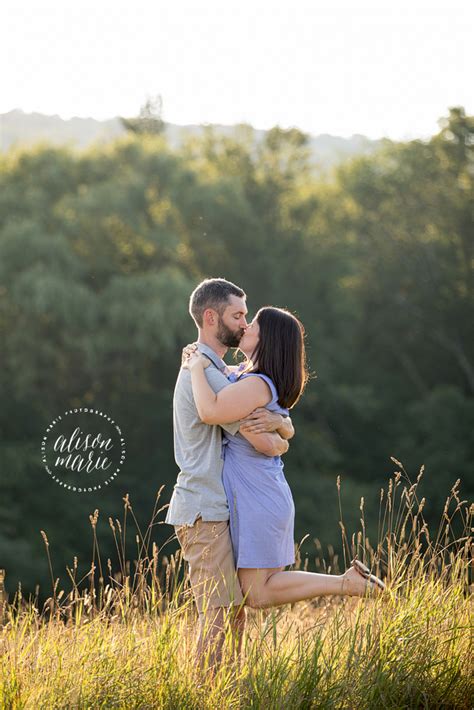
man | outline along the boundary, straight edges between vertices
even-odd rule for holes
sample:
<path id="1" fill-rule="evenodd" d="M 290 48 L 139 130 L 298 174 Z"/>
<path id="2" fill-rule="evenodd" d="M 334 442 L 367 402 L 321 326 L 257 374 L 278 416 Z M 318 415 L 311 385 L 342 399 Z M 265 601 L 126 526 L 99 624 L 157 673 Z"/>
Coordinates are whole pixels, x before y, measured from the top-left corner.
<path id="1" fill-rule="evenodd" d="M 174 526 L 185 559 L 189 564 L 190 581 L 200 620 L 198 651 L 201 665 L 209 652 L 211 667 L 220 662 L 224 637 L 224 620 L 228 617 L 240 651 L 245 621 L 243 598 L 236 572 L 229 530 L 229 511 L 222 481 L 222 431 L 220 426 L 204 424 L 200 419 L 194 401 L 189 369 L 181 368 L 176 383 L 173 402 L 174 445 L 176 461 L 180 469 L 165 521 Z M 205 371 L 209 384 L 216 393 L 230 384 L 226 376 L 226 365 L 222 359 L 229 347 L 237 347 L 247 326 L 246 293 L 234 284 L 221 278 L 205 279 L 190 296 L 189 311 L 198 329 L 197 348 L 212 361 Z M 258 451 L 269 456 L 281 455 L 289 449 L 287 440 L 295 433 L 290 419 L 260 407 L 244 420 L 221 426 L 232 435 L 239 431 Z"/>

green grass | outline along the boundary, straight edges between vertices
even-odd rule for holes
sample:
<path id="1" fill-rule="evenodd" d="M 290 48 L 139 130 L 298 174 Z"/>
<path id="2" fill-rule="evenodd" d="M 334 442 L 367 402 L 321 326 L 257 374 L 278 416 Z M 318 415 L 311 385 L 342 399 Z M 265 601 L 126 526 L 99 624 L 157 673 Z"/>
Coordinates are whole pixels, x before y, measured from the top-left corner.
<path id="1" fill-rule="evenodd" d="M 98 511 L 91 518 L 94 543 L 92 566 L 100 575 L 97 587 L 95 574 L 89 573 L 87 589 L 77 577 L 77 559 L 70 574 L 71 592 L 60 592 L 51 567 L 52 594 L 41 611 L 33 600 L 24 600 L 19 592 L 5 610 L 0 636 L 0 708 L 257 708 L 268 709 L 279 708 L 472 708 L 474 703 L 472 648 L 472 606 L 469 570 L 473 508 L 459 499 L 457 485 L 450 492 L 438 531 L 432 537 L 423 517 L 423 501 L 418 500 L 417 489 L 423 470 L 412 485 L 401 465 L 381 495 L 379 538 L 374 548 L 366 538 L 362 504 L 361 530 L 349 540 L 341 520 L 345 557 L 356 553 L 385 578 L 389 590 L 383 595 L 369 599 L 325 597 L 272 610 L 248 610 L 248 622 L 240 664 L 232 655 L 229 636 L 221 667 L 213 674 L 199 669 L 194 656 L 197 618 L 184 578 L 182 556 L 160 557 L 155 543 L 148 554 L 152 530 L 157 518 L 158 494 L 154 514 L 146 533 L 142 534 L 127 495 L 123 523 L 109 520 L 117 547 L 119 573 L 113 574 L 108 560 L 106 581 L 95 533 Z M 136 525 L 137 557 L 133 574 L 124 555 L 127 518 L 130 514 Z M 44 534 L 49 559 L 49 544 Z"/>

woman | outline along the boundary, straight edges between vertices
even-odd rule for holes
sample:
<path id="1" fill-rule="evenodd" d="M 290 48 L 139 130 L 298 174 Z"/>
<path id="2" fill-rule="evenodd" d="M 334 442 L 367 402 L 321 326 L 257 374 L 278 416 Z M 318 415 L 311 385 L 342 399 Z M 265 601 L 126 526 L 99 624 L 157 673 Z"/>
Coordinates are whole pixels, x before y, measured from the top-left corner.
<path id="1" fill-rule="evenodd" d="M 383 590 L 385 585 L 357 560 L 343 575 L 330 575 L 298 571 L 283 571 L 286 566 L 294 563 L 294 506 L 292 496 L 283 472 L 283 464 L 279 456 L 269 457 L 256 451 L 240 432 L 234 436 L 223 432 L 223 481 L 229 504 L 231 536 L 240 583 L 248 605 L 260 608 L 290 603 L 325 594 L 337 594 L 362 596 L 369 590 Z M 239 348 L 246 357 L 245 367 L 234 368 L 229 378 L 233 383 L 216 394 L 209 385 L 204 372 L 209 360 L 196 351 L 186 355 L 183 366 L 190 368 L 194 398 L 200 418 L 207 423 L 227 423 L 245 418 L 259 406 L 287 415 L 301 397 L 308 378 L 306 363 L 303 326 L 297 318 L 285 309 L 266 307 L 260 309 L 242 337 Z"/>

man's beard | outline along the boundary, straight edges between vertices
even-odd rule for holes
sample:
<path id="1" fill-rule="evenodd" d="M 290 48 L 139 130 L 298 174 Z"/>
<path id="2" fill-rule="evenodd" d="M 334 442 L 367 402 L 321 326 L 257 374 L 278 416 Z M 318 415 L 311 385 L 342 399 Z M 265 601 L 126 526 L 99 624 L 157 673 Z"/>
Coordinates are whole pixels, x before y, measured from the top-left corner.
<path id="1" fill-rule="evenodd" d="M 223 345 L 227 347 L 238 347 L 239 344 L 244 332 L 240 327 L 237 332 L 232 331 L 222 320 L 219 316 L 218 326 L 218 330 L 216 336 L 219 341 Z"/>

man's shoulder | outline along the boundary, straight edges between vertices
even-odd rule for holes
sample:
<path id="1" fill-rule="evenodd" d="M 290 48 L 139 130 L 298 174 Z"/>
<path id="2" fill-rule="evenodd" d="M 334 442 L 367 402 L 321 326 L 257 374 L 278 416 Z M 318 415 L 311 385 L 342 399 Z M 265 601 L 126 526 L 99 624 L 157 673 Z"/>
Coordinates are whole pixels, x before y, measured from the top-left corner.
<path id="1" fill-rule="evenodd" d="M 189 369 L 181 367 L 178 374 L 176 382 L 176 386 L 186 386 L 191 384 L 191 373 Z M 209 366 L 204 370 L 207 375 L 212 373 L 213 377 L 216 372 L 220 378 L 227 379 L 225 375 L 211 360 Z"/>
<path id="2" fill-rule="evenodd" d="M 174 394 L 174 398 L 181 397 L 185 397 L 188 399 L 192 399 L 192 384 L 191 380 L 190 371 L 184 368 L 181 368 L 178 374 L 175 385 Z"/>
<path id="3" fill-rule="evenodd" d="M 227 385 L 231 384 L 227 377 L 225 373 L 223 372 L 212 363 L 211 365 L 205 369 L 206 376 L 208 381 L 210 385 L 214 390 L 216 392 L 222 389 Z"/>
<path id="4" fill-rule="evenodd" d="M 189 402 L 194 402 L 192 387 L 191 372 L 186 368 L 181 368 L 178 374 L 175 387 L 174 394 L 175 399 L 183 400 Z M 206 377 L 210 385 L 215 392 L 219 391 L 229 384 L 231 384 L 225 374 L 211 362 L 209 366 L 205 369 Z"/>
<path id="5" fill-rule="evenodd" d="M 191 381 L 191 377 L 190 376 L 191 374 L 189 369 L 181 367 L 178 373 L 176 384 L 177 386 Z"/>

